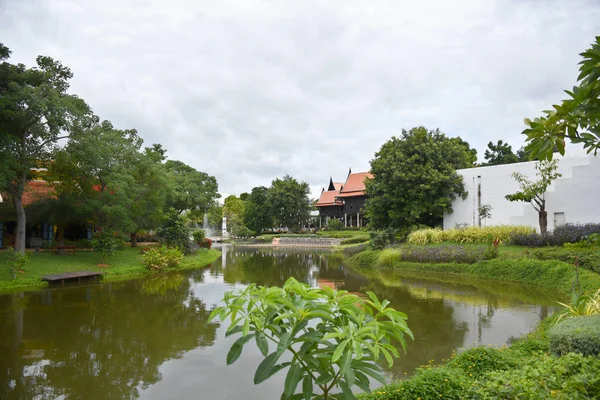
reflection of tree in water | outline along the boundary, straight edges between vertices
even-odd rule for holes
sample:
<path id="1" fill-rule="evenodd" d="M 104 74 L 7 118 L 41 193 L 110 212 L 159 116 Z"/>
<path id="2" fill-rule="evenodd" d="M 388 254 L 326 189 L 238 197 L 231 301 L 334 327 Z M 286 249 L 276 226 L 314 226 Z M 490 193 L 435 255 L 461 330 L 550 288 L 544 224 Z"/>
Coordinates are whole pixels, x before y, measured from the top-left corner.
<path id="1" fill-rule="evenodd" d="M 391 369 L 387 368 L 387 363 L 381 362 L 382 367 L 397 377 L 401 377 L 405 373 L 412 373 L 416 367 L 426 364 L 431 360 L 439 362 L 450 355 L 453 351 L 463 345 L 468 328 L 466 323 L 458 323 L 454 317 L 454 308 L 444 304 L 443 299 L 420 299 L 413 297 L 405 287 L 387 287 L 376 280 L 361 288 L 364 291 L 370 290 L 376 293 L 378 297 L 387 299 L 391 302 L 390 306 L 407 314 L 408 318 L 408 324 L 415 337 L 414 341 L 408 339 L 406 356 L 398 345 L 401 356 Z M 354 289 L 347 287 L 348 291 Z"/>
<path id="2" fill-rule="evenodd" d="M 207 322 L 209 312 L 204 303 L 190 294 L 188 280 L 176 274 L 167 276 L 165 280 L 136 281 L 120 284 L 106 284 L 59 290 L 48 290 L 31 294 L 29 305 L 25 310 L 21 322 L 15 315 L 7 321 L 4 317 L 0 329 L 0 337 L 9 339 L 8 344 L 3 338 L 0 350 L 5 354 L 4 349 L 14 347 L 16 325 L 22 323 L 22 341 L 18 354 L 0 359 L 0 375 L 9 382 L 0 381 L 6 393 L 0 392 L 0 398 L 32 398 L 39 394 L 44 398 L 55 398 L 63 394 L 69 398 L 133 399 L 139 397 L 139 390 L 161 380 L 159 366 L 167 360 L 179 357 L 185 352 L 200 346 L 211 346 L 214 342 L 218 324 Z"/>

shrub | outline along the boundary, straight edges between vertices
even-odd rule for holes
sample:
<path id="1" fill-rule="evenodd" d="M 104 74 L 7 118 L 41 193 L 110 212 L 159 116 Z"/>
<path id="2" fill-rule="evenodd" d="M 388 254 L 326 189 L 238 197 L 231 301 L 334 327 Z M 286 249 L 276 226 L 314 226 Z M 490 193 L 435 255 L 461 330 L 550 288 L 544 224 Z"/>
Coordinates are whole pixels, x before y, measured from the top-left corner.
<path id="1" fill-rule="evenodd" d="M 550 350 L 554 355 L 562 355 L 573 352 L 582 354 L 586 356 L 593 356 L 600 355 L 600 315 L 594 315 L 590 316 L 584 316 L 568 318 L 552 327 L 548 334 Z"/>
<path id="2" fill-rule="evenodd" d="M 421 263 L 459 263 L 472 264 L 485 258 L 486 249 L 483 247 L 466 247 L 458 245 L 444 245 L 432 247 L 403 247 L 401 257 L 402 261 Z"/>
<path id="3" fill-rule="evenodd" d="M 372 249 L 382 249 L 396 242 L 396 237 L 394 229 L 390 228 L 383 231 L 371 232 L 370 235 L 371 239 L 370 242 Z"/>
<path id="4" fill-rule="evenodd" d="M 389 249 L 382 250 L 379 255 L 377 262 L 377 266 L 390 267 L 397 263 L 401 258 L 401 254 L 400 250 L 388 248 Z"/>
<path id="5" fill-rule="evenodd" d="M 205 231 L 202 229 L 197 229 L 193 232 L 193 236 L 194 242 L 201 246 L 201 243 L 204 241 L 205 237 Z"/>
<path id="6" fill-rule="evenodd" d="M 191 250 L 190 241 L 190 230 L 187 226 L 184 218 L 174 211 L 171 211 L 162 225 L 157 229 L 157 234 L 160 239 L 161 243 L 170 248 L 178 248 L 187 254 Z"/>
<path id="7" fill-rule="evenodd" d="M 521 234 L 513 236 L 511 240 L 511 244 L 534 247 L 547 246 L 561 246 L 567 243 L 576 243 L 596 233 L 600 233 L 600 223 L 589 223 L 585 224 L 566 224 L 555 228 L 554 231 L 542 235 L 537 233 Z"/>
<path id="8" fill-rule="evenodd" d="M 93 250 L 101 253 L 102 257 L 102 262 L 105 263 L 107 257 L 114 255 L 119 246 L 123 242 L 115 236 L 115 234 L 107 230 L 102 230 L 95 235 L 92 241 Z"/>
<path id="9" fill-rule="evenodd" d="M 344 227 L 342 222 L 337 219 L 331 219 L 328 221 L 327 228 L 328 230 L 335 231 L 339 231 L 343 230 Z"/>
<path id="10" fill-rule="evenodd" d="M 506 351 L 488 347 L 474 347 L 466 350 L 453 358 L 448 364 L 449 367 L 456 368 L 464 372 L 467 376 L 479 377 L 487 372 L 510 369 L 515 367 L 516 363 L 514 359 L 508 356 Z"/>
<path id="11" fill-rule="evenodd" d="M 210 250 L 212 246 L 213 243 L 211 239 L 209 238 L 204 238 L 202 242 L 197 244 L 201 247 L 204 248 L 205 248 Z"/>
<path id="12" fill-rule="evenodd" d="M 153 271 L 161 271 L 167 269 L 174 268 L 178 266 L 184 257 L 182 252 L 176 248 L 169 248 L 164 245 L 157 248 L 150 248 L 145 252 L 143 257 L 146 268 Z"/>
<path id="13" fill-rule="evenodd" d="M 566 247 L 551 247 L 547 248 L 534 249 L 529 254 L 534 258 L 540 260 L 560 260 L 574 265 L 576 261 L 580 267 L 585 268 L 600 273 L 600 251 L 590 248 L 587 249 Z"/>
<path id="14" fill-rule="evenodd" d="M 17 271 L 23 270 L 28 265 L 30 261 L 27 253 L 15 252 L 11 246 L 6 249 L 10 252 L 8 259 L 8 263 L 11 267 L 13 271 L 13 275 Z"/>
<path id="15" fill-rule="evenodd" d="M 355 244 L 362 243 L 369 241 L 369 236 L 354 236 L 356 237 L 349 238 L 341 241 L 341 245 Z"/>
<path id="16" fill-rule="evenodd" d="M 579 354 L 568 354 L 562 357 L 556 357 L 544 355 L 527 360 L 523 367 L 489 373 L 475 385 L 471 386 L 470 393 L 465 393 L 462 398 L 490 399 L 537 399 L 541 400 L 554 398 L 567 399 L 591 399 L 600 397 L 600 359 L 592 357 L 585 357 Z"/>
<path id="17" fill-rule="evenodd" d="M 431 228 L 417 230 L 409 234 L 407 241 L 409 244 L 420 245 L 440 243 L 446 241 L 451 241 L 463 243 L 488 243 L 497 238 L 502 242 L 509 242 L 513 236 L 527 235 L 535 232 L 534 228 L 527 226 L 498 225 L 494 226 L 480 227 L 475 226 L 449 229 L 443 231 L 438 228 L 433 229 Z"/>

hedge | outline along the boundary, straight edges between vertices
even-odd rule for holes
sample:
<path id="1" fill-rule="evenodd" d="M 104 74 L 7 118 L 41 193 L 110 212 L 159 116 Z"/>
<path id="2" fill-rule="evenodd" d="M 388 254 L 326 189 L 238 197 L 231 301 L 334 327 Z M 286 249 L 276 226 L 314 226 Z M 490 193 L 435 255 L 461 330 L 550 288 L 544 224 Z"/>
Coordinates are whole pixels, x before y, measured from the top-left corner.
<path id="1" fill-rule="evenodd" d="M 550 351 L 556 355 L 562 355 L 573 352 L 592 356 L 600 355 L 600 315 L 594 315 L 590 316 L 581 316 L 568 318 L 551 328 L 548 333 Z"/>

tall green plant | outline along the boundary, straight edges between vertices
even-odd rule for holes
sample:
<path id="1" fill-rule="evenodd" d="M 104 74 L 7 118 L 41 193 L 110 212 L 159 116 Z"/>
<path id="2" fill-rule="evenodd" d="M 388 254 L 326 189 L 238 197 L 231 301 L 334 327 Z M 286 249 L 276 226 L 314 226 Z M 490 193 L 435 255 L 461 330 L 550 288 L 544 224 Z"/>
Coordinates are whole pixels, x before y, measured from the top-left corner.
<path id="1" fill-rule="evenodd" d="M 105 263 L 107 257 L 114 255 L 119 245 L 119 241 L 112 232 L 107 230 L 103 230 L 97 234 L 92 241 L 92 246 L 94 250 L 101 253 L 102 257 L 102 263 Z"/>
<path id="2" fill-rule="evenodd" d="M 389 307 L 389 300 L 380 302 L 372 292 L 367 292 L 369 299 L 364 299 L 346 291 L 337 291 L 330 288 L 312 288 L 290 277 L 282 288 L 251 285 L 242 291 L 226 293 L 224 299 L 225 305 L 215 308 L 211 314 L 210 321 L 218 317 L 224 322 L 229 318 L 231 323 L 225 335 L 242 334 L 232 346 L 226 360 L 228 365 L 236 361 L 241 354 L 244 345 L 253 339 L 265 358 L 255 371 L 254 384 L 261 383 L 282 369 L 289 368 L 286 376 L 282 399 L 295 399 L 334 398 L 355 399 L 351 389 L 355 385 L 365 391 L 370 392 L 369 376 L 385 384 L 378 364 L 379 358 L 384 357 L 390 366 L 399 354 L 391 341 L 397 342 L 406 347 L 405 335 L 414 338 L 407 324 L 406 315 Z M 284 353 L 291 353 L 291 361 L 279 362 Z M 295 394 L 301 381 L 301 393 Z"/>

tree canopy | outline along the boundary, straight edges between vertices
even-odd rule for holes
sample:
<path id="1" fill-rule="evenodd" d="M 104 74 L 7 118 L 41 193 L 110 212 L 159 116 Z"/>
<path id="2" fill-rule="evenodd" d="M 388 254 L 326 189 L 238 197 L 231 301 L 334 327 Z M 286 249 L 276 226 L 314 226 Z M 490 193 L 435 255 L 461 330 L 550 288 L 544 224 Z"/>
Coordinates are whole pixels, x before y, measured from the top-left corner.
<path id="1" fill-rule="evenodd" d="M 304 182 L 300 182 L 288 175 L 285 175 L 282 180 L 278 178 L 272 181 L 272 184 L 268 191 L 267 200 L 273 220 L 277 225 L 288 228 L 292 230 L 297 230 L 309 219 L 311 206 L 308 196 L 310 192 L 308 183 Z"/>
<path id="2" fill-rule="evenodd" d="M 553 105 L 553 109 L 543 111 L 544 116 L 533 119 L 526 118 L 525 122 L 528 128 L 523 131 L 529 143 L 526 148 L 531 154 L 533 158 L 552 160 L 554 148 L 561 154 L 565 154 L 566 139 L 573 143 L 581 143 L 588 152 L 596 155 L 600 147 L 600 36 L 597 36 L 589 49 L 580 54 L 583 58 L 580 63 L 580 73 L 577 79 L 579 84 L 571 90 L 564 90 L 570 96 L 558 105 Z"/>
<path id="3" fill-rule="evenodd" d="M 246 204 L 244 216 L 244 223 L 248 229 L 257 234 L 259 234 L 264 230 L 272 227 L 273 223 L 270 212 L 268 201 L 268 193 L 269 189 L 263 186 L 259 186 L 252 189 L 245 202 Z"/>
<path id="4" fill-rule="evenodd" d="M 164 164 L 175 186 L 175 190 L 168 202 L 170 207 L 180 212 L 186 211 L 190 211 L 192 215 L 198 219 L 201 219 L 203 215 L 220 196 L 218 192 L 218 186 L 216 178 L 193 168 L 180 161 L 169 160 Z"/>
<path id="5" fill-rule="evenodd" d="M 467 143 L 459 138 L 450 138 L 438 130 L 428 130 L 423 126 L 414 128 L 409 131 L 403 130 L 400 137 L 393 137 L 381 147 L 371 162 L 371 172 L 375 177 L 366 182 L 368 198 L 366 204 L 367 215 L 372 226 L 377 229 L 390 228 L 403 228 L 418 224 L 434 226 L 440 224 L 444 211 L 451 211 L 452 202 L 458 196 L 465 198 L 467 194 L 461 176 L 457 174 L 456 169 L 472 167 L 477 156 Z"/>
<path id="6" fill-rule="evenodd" d="M 491 141 L 487 144 L 487 148 L 484 154 L 484 158 L 486 161 L 483 165 L 498 165 L 515 163 L 519 162 L 519 157 L 512 151 L 512 146 L 502 140 L 498 140 L 496 144 Z"/>

